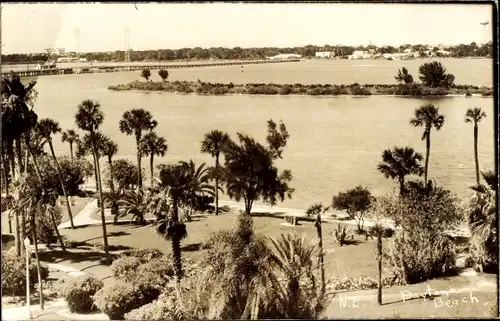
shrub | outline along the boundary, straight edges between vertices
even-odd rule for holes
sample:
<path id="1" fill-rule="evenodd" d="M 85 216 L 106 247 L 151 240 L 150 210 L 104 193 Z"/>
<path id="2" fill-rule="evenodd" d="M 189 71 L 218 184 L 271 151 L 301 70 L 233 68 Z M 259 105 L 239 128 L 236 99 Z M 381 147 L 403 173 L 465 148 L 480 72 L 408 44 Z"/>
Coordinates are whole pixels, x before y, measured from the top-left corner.
<path id="1" fill-rule="evenodd" d="M 125 315 L 125 320 L 180 320 L 181 318 L 173 312 L 172 302 L 167 302 L 163 300 L 156 300 L 137 309 L 133 310 Z"/>
<path id="2" fill-rule="evenodd" d="M 1 267 L 2 275 L 1 288 L 4 294 L 20 295 L 22 296 L 26 294 L 26 265 L 24 258 L 16 256 L 15 248 L 12 248 L 7 251 L 2 251 Z M 35 286 L 38 282 L 38 278 L 36 262 L 32 260 L 29 266 L 29 272 L 30 286 L 31 290 L 35 289 Z M 43 281 L 48 277 L 49 273 L 48 267 L 42 264 L 41 265 L 41 277 Z"/>
<path id="3" fill-rule="evenodd" d="M 139 266 L 137 270 L 138 274 L 142 274 L 153 273 L 158 275 L 162 278 L 166 279 L 174 276 L 174 269 L 171 258 L 167 257 L 158 257 L 160 258 L 155 258 Z"/>
<path id="4" fill-rule="evenodd" d="M 97 308 L 108 316 L 112 320 L 123 320 L 125 314 L 139 307 L 144 304 L 144 299 L 139 287 L 133 284 L 118 280 L 118 281 L 103 288 L 94 295 L 94 303 Z"/>
<path id="5" fill-rule="evenodd" d="M 285 85 L 281 87 L 278 92 L 281 95 L 289 95 L 293 91 L 291 87 L 289 85 Z"/>
<path id="6" fill-rule="evenodd" d="M 321 95 L 322 90 L 321 88 L 315 87 L 316 88 L 309 89 L 307 92 L 308 95 L 316 96 L 317 95 Z"/>
<path id="7" fill-rule="evenodd" d="M 374 289 L 378 287 L 378 279 L 370 277 L 345 277 L 341 279 L 339 278 L 333 278 L 330 283 L 334 290 L 361 290 Z M 390 287 L 404 285 L 404 282 L 396 279 L 392 276 L 383 276 L 382 279 L 382 287 Z"/>
<path id="8" fill-rule="evenodd" d="M 127 250 L 125 251 L 120 255 L 125 256 L 132 256 L 137 258 L 141 260 L 142 264 L 143 263 L 147 262 L 153 259 L 159 258 L 164 256 L 163 252 L 157 249 L 135 249 L 131 250 Z"/>
<path id="9" fill-rule="evenodd" d="M 351 86 L 351 94 L 354 95 L 372 95 L 371 91 L 364 87 L 359 86 L 358 84 L 355 84 Z"/>
<path id="10" fill-rule="evenodd" d="M 37 238 L 39 243 L 44 243 L 48 244 L 53 243 L 57 241 L 56 237 L 53 223 L 49 213 L 43 213 L 37 217 L 37 221 L 36 228 Z M 62 217 L 62 212 L 61 207 L 57 206 L 52 208 L 52 213 L 55 221 L 58 226 L 61 223 Z M 28 225 L 26 231 L 27 231 L 27 235 L 31 235 L 31 225 Z"/>
<path id="11" fill-rule="evenodd" d="M 127 280 L 134 276 L 142 262 L 139 258 L 133 256 L 125 257 L 121 257 L 114 261 L 111 266 L 112 273 L 115 278 Z"/>
<path id="12" fill-rule="evenodd" d="M 79 277 L 63 283 L 60 294 L 66 301 L 71 312 L 78 313 L 88 313 L 94 311 L 95 309 L 93 298 L 97 291 L 101 290 L 103 287 L 103 282 L 93 276 L 85 275 L 86 276 Z"/>

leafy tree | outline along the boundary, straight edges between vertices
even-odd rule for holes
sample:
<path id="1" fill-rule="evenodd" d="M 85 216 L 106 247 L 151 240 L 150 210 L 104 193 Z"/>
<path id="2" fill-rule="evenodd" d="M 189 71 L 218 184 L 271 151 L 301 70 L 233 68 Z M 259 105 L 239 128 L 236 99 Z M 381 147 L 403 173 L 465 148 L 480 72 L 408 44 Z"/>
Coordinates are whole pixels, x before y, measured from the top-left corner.
<path id="1" fill-rule="evenodd" d="M 63 143 L 66 142 L 68 142 L 70 146 L 70 149 L 71 159 L 73 159 L 73 144 L 77 143 L 79 140 L 79 135 L 72 129 L 68 129 L 68 130 L 63 132 L 62 135 L 61 139 Z"/>
<path id="2" fill-rule="evenodd" d="M 465 123 L 474 123 L 474 156 L 475 160 L 476 180 L 476 185 L 479 186 L 480 184 L 479 168 L 478 147 L 478 124 L 482 119 L 486 117 L 486 113 L 480 108 L 476 107 L 472 109 L 467 109 L 465 116 Z"/>
<path id="3" fill-rule="evenodd" d="M 378 169 L 386 178 L 397 179 L 400 185 L 400 195 L 403 195 L 405 190 L 405 177 L 408 175 L 416 175 L 421 176 L 423 173 L 423 169 L 419 162 L 422 160 L 422 154 L 414 152 L 413 148 L 407 147 L 401 148 L 396 146 L 393 150 L 387 149 L 382 153 L 382 162 L 377 167 Z"/>
<path id="4" fill-rule="evenodd" d="M 363 232 L 364 219 L 366 214 L 371 208 L 374 199 L 368 189 L 361 186 L 358 186 L 353 189 L 351 189 L 345 192 L 340 192 L 337 196 L 333 196 L 332 203 L 332 208 L 339 210 L 345 210 L 348 214 L 351 219 L 355 219 L 357 224 L 358 231 Z"/>
<path id="5" fill-rule="evenodd" d="M 150 76 L 151 78 L 151 73 L 149 69 L 146 68 L 141 71 L 141 77 L 145 79 L 147 80 L 145 81 L 149 81 Z"/>
<path id="6" fill-rule="evenodd" d="M 96 169 L 97 177 L 96 181 L 98 190 L 99 200 L 101 211 L 102 228 L 103 232 L 104 249 L 107 256 L 109 253 L 104 210 L 104 206 L 99 159 L 96 132 L 97 132 L 104 119 L 104 115 L 100 108 L 100 105 L 97 101 L 85 100 L 78 106 L 78 110 L 75 116 L 76 124 L 81 130 L 88 132 L 88 136 L 92 146 L 92 152 Z"/>
<path id="7" fill-rule="evenodd" d="M 229 141 L 226 147 L 223 151 L 225 158 L 225 179 L 228 195 L 238 201 L 243 197 L 245 204 L 245 212 L 250 215 L 252 205 L 255 200 L 261 199 L 265 202 L 274 205 L 279 199 L 282 201 L 287 197 L 291 198 L 294 190 L 288 184 L 292 179 L 292 174 L 290 170 L 285 170 L 280 174 L 278 174 L 278 169 L 274 166 L 274 162 L 277 158 L 281 158 L 281 153 L 286 144 L 288 137 L 285 126 L 282 122 L 278 133 L 275 122 L 268 120 L 268 133 L 267 140 L 270 146 L 266 147 L 257 142 L 250 136 L 238 133 L 239 144 Z"/>
<path id="8" fill-rule="evenodd" d="M 464 214 L 457 197 L 449 191 L 438 186 L 435 186 L 426 193 L 422 193 L 415 189 L 408 189 L 404 197 L 395 198 L 390 196 L 378 199 L 383 204 L 381 211 L 389 218 L 393 220 L 396 228 L 396 236 L 387 258 L 389 263 L 393 268 L 397 276 L 410 285 L 440 276 L 451 271 L 455 268 L 456 256 L 456 247 L 453 241 L 444 232 L 458 226 L 463 220 Z"/>
<path id="9" fill-rule="evenodd" d="M 425 63 L 419 67 L 419 71 L 420 75 L 419 78 L 423 84 L 429 87 L 443 87 L 447 88 L 452 86 L 454 82 L 454 76 L 446 72 L 446 69 L 440 62 L 435 61 L 431 62 Z"/>
<path id="10" fill-rule="evenodd" d="M 152 131 L 157 125 L 157 121 L 153 119 L 153 117 L 150 112 L 143 109 L 134 109 L 127 111 L 123 114 L 122 118 L 119 122 L 119 128 L 121 132 L 127 135 L 134 135 L 135 137 L 137 149 L 137 155 L 138 179 L 138 186 L 140 190 L 142 187 L 141 158 L 141 140 L 143 131 Z"/>
<path id="11" fill-rule="evenodd" d="M 228 134 L 219 130 L 213 130 L 206 134 L 203 141 L 202 140 L 201 152 L 210 154 L 213 157 L 215 157 L 215 168 L 214 172 L 215 184 L 215 215 L 218 215 L 219 210 L 218 203 L 219 199 L 218 195 L 219 189 L 219 183 L 221 171 L 220 166 L 220 161 L 219 159 L 222 149 L 226 146 L 230 139 Z"/>
<path id="12" fill-rule="evenodd" d="M 398 74 L 395 78 L 397 82 L 397 83 L 402 84 L 400 83 L 408 84 L 413 83 L 413 78 L 411 74 L 409 74 L 408 70 L 404 67 L 401 68 L 403 69 L 398 70 Z"/>
<path id="13" fill-rule="evenodd" d="M 141 140 L 140 148 L 141 150 L 141 155 L 150 156 L 150 170 L 151 188 L 154 184 L 154 155 L 163 157 L 167 151 L 168 147 L 167 142 L 165 138 L 157 135 L 156 133 L 151 131 L 144 136 Z"/>
<path id="14" fill-rule="evenodd" d="M 114 161 L 113 162 L 113 178 L 115 182 L 116 180 L 118 190 L 131 189 L 135 187 L 138 181 L 137 176 L 138 178 L 138 172 L 137 168 L 131 161 L 124 159 L 119 159 Z M 107 171 L 105 181 L 110 185 L 111 175 L 111 171 Z"/>
<path id="15" fill-rule="evenodd" d="M 67 191 L 66 193 L 65 185 L 62 179 L 61 169 L 60 168 L 59 163 L 55 154 L 52 142 L 52 135 L 60 132 L 61 128 L 57 122 L 49 118 L 44 118 L 39 121 L 36 126 L 35 131 L 48 142 L 54 162 L 56 166 L 57 171 L 64 197 L 65 197 L 66 205 L 70 219 L 70 225 L 74 230 L 73 213 L 72 215 L 71 205 L 69 201 Z"/>
<path id="16" fill-rule="evenodd" d="M 410 119 L 410 124 L 416 127 L 424 127 L 424 131 L 423 135 L 421 139 L 426 141 L 426 152 L 424 172 L 424 180 L 427 184 L 428 180 L 428 168 L 430 153 L 431 141 L 430 137 L 432 128 L 436 128 L 436 130 L 440 130 L 444 124 L 445 119 L 444 115 L 439 113 L 439 108 L 431 104 L 427 104 L 415 110 L 414 118 Z"/>
<path id="17" fill-rule="evenodd" d="M 308 216 L 322 214 L 326 213 L 327 212 L 329 208 L 328 206 L 326 207 L 324 206 L 320 203 L 316 203 L 312 205 L 306 210 L 307 217 Z"/>
<path id="18" fill-rule="evenodd" d="M 307 216 L 316 215 L 316 219 L 315 226 L 317 230 L 318 240 L 319 251 L 318 255 L 320 271 L 321 291 L 324 295 L 325 289 L 324 264 L 323 244 L 322 233 L 322 221 L 321 216 L 326 213 L 329 207 L 324 207 L 321 203 L 317 203 L 310 206 L 306 211 Z"/>
<path id="19" fill-rule="evenodd" d="M 162 81 L 166 81 L 168 79 L 169 75 L 169 74 L 168 70 L 164 69 L 160 69 L 158 72 L 158 74 L 162 80 Z"/>

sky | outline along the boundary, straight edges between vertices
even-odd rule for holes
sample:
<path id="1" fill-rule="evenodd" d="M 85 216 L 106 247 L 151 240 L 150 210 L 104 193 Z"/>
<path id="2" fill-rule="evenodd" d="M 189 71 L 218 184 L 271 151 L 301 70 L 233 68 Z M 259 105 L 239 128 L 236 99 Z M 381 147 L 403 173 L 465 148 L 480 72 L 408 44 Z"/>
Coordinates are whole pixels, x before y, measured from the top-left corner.
<path id="1" fill-rule="evenodd" d="M 176 49 L 186 47 L 280 47 L 314 45 L 367 45 L 371 43 L 378 46 L 409 44 L 449 45 L 474 42 L 483 43 L 492 39 L 492 6 L 483 4 L 407 4 L 287 3 L 275 4 L 261 3 L 257 4 L 245 3 L 138 3 L 136 8 L 133 3 L 102 4 L 98 3 L 73 4 L 49 3 L 2 3 L 1 31 L 2 53 L 21 53 L 42 52 L 47 48 L 64 48 L 68 51 L 86 52 L 124 50 L 126 46 L 125 27 L 129 30 L 129 46 L 135 50 Z M 486 29 L 479 24 L 486 21 L 490 22 Z"/>

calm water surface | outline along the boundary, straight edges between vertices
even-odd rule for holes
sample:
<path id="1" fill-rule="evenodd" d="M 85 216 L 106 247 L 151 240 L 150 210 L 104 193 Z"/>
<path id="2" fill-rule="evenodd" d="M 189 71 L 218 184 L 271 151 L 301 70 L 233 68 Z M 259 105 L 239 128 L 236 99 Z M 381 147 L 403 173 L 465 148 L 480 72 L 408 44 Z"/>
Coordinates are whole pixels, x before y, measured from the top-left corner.
<path id="1" fill-rule="evenodd" d="M 214 128 L 229 132 L 233 138 L 237 132 L 248 133 L 265 144 L 266 122 L 269 118 L 284 121 L 291 136 L 279 167 L 292 169 L 296 191 L 292 200 L 288 200 L 278 206 L 306 209 L 313 202 L 330 203 L 332 195 L 360 184 L 369 187 L 375 195 L 381 195 L 395 186 L 393 182 L 384 178 L 376 169 L 384 149 L 396 146 L 410 146 L 425 154 L 425 142 L 421 141 L 422 129 L 413 127 L 408 123 L 415 109 L 428 102 L 436 103 L 446 118 L 444 127 L 439 131 L 433 131 L 429 176 L 464 199 L 470 196 L 469 186 L 474 184 L 473 126 L 464 122 L 464 114 L 467 108 L 479 106 L 489 115 L 480 125 L 479 155 L 481 170 L 494 169 L 494 106 L 492 98 L 474 97 L 452 97 L 433 99 L 422 99 L 379 96 L 363 97 L 257 96 L 213 96 L 179 95 L 170 93 L 113 92 L 106 90 L 109 85 L 128 82 L 139 78 L 137 72 L 40 77 L 37 86 L 39 94 L 35 107 L 40 117 L 50 117 L 58 121 L 63 129 L 76 127 L 74 119 L 78 104 L 85 99 L 98 100 L 106 116 L 102 128 L 103 133 L 110 136 L 119 146 L 119 157 L 127 158 L 135 162 L 135 138 L 119 133 L 118 122 L 125 111 L 134 108 L 143 108 L 150 111 L 158 122 L 157 132 L 166 138 L 169 146 L 167 155 L 156 162 L 171 163 L 192 158 L 198 163 L 204 162 L 215 163 L 212 158 L 199 152 L 203 135 Z M 254 77 L 244 82 L 298 82 L 302 83 L 343 82 L 337 71 L 313 74 L 287 71 L 283 64 L 263 66 L 245 66 L 245 77 Z M 198 78 L 209 81 L 234 82 L 242 81 L 240 68 L 225 67 L 176 70 L 171 72 L 171 78 L 192 80 Z M 377 83 L 392 82 L 389 76 L 380 75 L 358 80 L 355 69 L 344 82 Z M 69 147 L 55 137 L 54 146 L 58 154 L 69 153 Z M 488 76 L 479 77 L 476 70 L 467 77 L 488 82 Z M 472 83 L 461 79 L 457 74 L 457 83 Z M 399 67 L 400 62 L 394 62 L 394 69 Z M 150 163 L 144 158 L 144 167 Z M 405 61 L 406 66 L 415 61 Z M 480 64 L 486 60 L 477 60 Z"/>

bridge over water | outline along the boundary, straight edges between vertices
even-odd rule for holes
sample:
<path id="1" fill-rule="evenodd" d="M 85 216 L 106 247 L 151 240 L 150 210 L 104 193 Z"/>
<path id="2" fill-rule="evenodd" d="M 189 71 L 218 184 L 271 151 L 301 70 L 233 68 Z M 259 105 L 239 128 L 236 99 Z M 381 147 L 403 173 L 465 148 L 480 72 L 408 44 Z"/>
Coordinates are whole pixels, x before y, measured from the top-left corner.
<path id="1" fill-rule="evenodd" d="M 13 71 L 21 77 L 31 77 L 51 75 L 77 74 L 94 73 L 115 72 L 134 71 L 146 69 L 154 70 L 163 69 L 190 68 L 201 67 L 210 67 L 225 66 L 257 64 L 284 63 L 299 62 L 301 59 L 290 59 L 286 60 L 254 60 L 242 61 L 222 62 L 175 64 L 160 64 L 156 65 L 148 64 L 138 65 L 140 64 L 120 65 L 108 65 L 90 66 L 72 67 L 56 68 L 40 70 L 30 69 L 32 70 L 17 71 Z M 10 71 L 6 72 L 2 72 L 2 76 L 6 76 L 12 72 Z M 4 66 L 5 69 L 9 67 Z"/>

